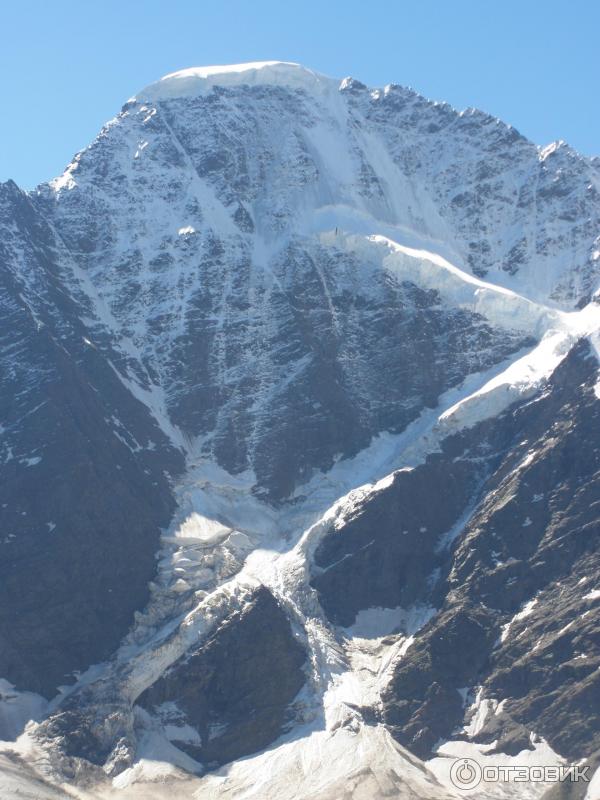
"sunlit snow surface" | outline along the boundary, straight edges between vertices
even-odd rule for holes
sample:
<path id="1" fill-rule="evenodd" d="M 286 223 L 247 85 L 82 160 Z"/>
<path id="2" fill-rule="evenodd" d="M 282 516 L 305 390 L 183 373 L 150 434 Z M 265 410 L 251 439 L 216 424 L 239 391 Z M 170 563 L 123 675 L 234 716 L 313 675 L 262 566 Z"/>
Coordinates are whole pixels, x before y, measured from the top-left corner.
<path id="1" fill-rule="evenodd" d="M 157 101 L 173 98 L 181 98 L 209 93 L 214 86 L 227 87 L 246 85 L 282 86 L 288 89 L 299 89 L 313 91 L 335 90 L 339 82 L 292 62 L 264 61 L 229 65 L 189 68 L 166 75 L 159 81 L 148 86 L 136 95 L 137 100 Z"/>

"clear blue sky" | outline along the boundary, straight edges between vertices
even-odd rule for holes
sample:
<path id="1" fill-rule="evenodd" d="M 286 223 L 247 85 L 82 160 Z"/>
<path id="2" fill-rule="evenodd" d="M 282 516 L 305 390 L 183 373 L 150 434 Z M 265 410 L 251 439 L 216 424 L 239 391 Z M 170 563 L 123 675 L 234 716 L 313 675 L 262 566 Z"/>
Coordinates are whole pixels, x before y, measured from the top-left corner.
<path id="1" fill-rule="evenodd" d="M 394 82 L 411 86 L 431 98 L 447 101 L 458 107 L 476 106 L 504 119 L 540 145 L 562 137 L 586 155 L 600 154 L 600 63 L 598 56 L 600 5 L 596 0 L 375 0 L 194 0 L 78 0 L 0 0 L 0 64 L 2 68 L 2 116 L 0 150 L 0 181 L 11 177 L 26 189 L 61 172 L 76 151 L 89 143 L 104 122 L 116 113 L 124 101 L 142 87 L 169 72 L 190 66 L 271 59 L 296 61 L 335 77 L 353 76 L 375 87 Z"/>

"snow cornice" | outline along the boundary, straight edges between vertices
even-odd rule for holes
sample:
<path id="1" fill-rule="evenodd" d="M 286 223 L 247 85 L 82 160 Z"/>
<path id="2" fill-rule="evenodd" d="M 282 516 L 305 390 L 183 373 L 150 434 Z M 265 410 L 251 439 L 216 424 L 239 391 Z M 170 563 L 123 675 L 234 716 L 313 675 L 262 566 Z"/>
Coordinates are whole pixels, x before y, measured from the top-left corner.
<path id="1" fill-rule="evenodd" d="M 205 95 L 215 87 L 256 86 L 280 86 L 293 89 L 302 89 L 319 93 L 339 88 L 339 81 L 328 77 L 293 62 L 270 61 L 224 65 L 195 67 L 171 73 L 146 87 L 132 99 L 140 101 L 157 101 Z"/>

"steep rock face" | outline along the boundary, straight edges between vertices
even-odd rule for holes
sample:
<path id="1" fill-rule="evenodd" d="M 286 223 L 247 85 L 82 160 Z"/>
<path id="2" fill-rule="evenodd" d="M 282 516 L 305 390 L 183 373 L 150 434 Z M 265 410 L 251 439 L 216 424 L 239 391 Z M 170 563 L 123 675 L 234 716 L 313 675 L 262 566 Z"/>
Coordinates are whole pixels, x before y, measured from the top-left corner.
<path id="1" fill-rule="evenodd" d="M 191 650 L 141 696 L 137 702 L 161 718 L 163 724 L 169 725 L 170 737 L 175 744 L 201 762 L 210 765 L 221 764 L 262 749 L 279 736 L 292 719 L 289 707 L 305 682 L 303 667 L 306 660 L 306 653 L 293 634 L 285 613 L 267 588 L 260 586 L 246 609 L 229 617 L 201 647 Z"/>
<path id="2" fill-rule="evenodd" d="M 584 159 L 561 141 L 540 150 L 513 128 L 476 109 L 458 112 L 447 104 L 432 102 L 396 84 L 373 90 L 349 78 L 339 83 L 296 65 L 280 64 L 254 72 L 240 72 L 235 80 L 176 74 L 145 89 L 124 107 L 124 113 L 140 112 L 146 126 L 160 123 L 161 112 L 200 178 L 205 180 L 242 229 L 253 229 L 267 237 L 297 228 L 298 211 L 304 224 L 310 211 L 323 213 L 332 206 L 345 208 L 346 221 L 370 217 L 363 232 L 385 232 L 371 226 L 390 224 L 442 244 L 457 256 L 460 266 L 480 275 L 493 273 L 495 281 L 537 298 L 577 302 L 594 290 L 598 279 L 599 159 Z"/>
<path id="3" fill-rule="evenodd" d="M 335 623 L 352 624 L 357 611 L 377 604 L 388 607 L 435 604 L 439 609 L 396 665 L 391 682 L 383 694 L 383 717 L 397 739 L 424 758 L 441 738 L 449 738 L 457 726 L 468 721 L 461 692 L 476 686 L 491 710 L 474 735 L 477 742 L 498 742 L 497 749 L 512 755 L 529 746 L 529 730 L 534 730 L 567 758 L 590 756 L 599 748 L 597 708 L 599 644 L 594 577 L 598 567 L 599 522 L 597 508 L 599 452 L 596 437 L 599 409 L 595 388 L 598 378 L 597 361 L 584 341 L 562 363 L 537 399 L 444 442 L 442 454 L 431 456 L 423 466 L 397 474 L 390 486 L 375 494 L 342 526 L 325 537 L 316 552 L 313 585 L 318 589 L 323 606 Z M 452 525 L 463 510 L 469 517 L 453 534 Z M 433 495 L 420 496 L 419 486 L 432 486 Z M 354 588 L 351 595 L 342 589 L 351 582 Z"/>
<path id="4" fill-rule="evenodd" d="M 507 281 L 536 301 L 555 297 L 574 305 L 596 288 L 595 223 L 599 213 L 596 165 L 560 148 L 544 155 L 510 128 L 484 115 L 459 113 L 396 87 L 371 92 L 352 82 L 337 83 L 292 65 L 276 65 L 250 78 L 226 81 L 186 76 L 160 82 L 132 99 L 59 179 L 39 189 L 33 200 L 51 220 L 97 293 L 93 317 L 100 340 L 108 331 L 131 377 L 163 398 L 166 413 L 193 441 L 193 448 L 233 473 L 252 470 L 258 491 L 279 502 L 317 470 L 329 470 L 336 457 L 353 455 L 382 430 L 397 431 L 468 373 L 485 369 L 525 343 L 525 332 L 498 330 L 498 321 L 461 306 L 450 310 L 432 289 L 412 279 L 400 281 L 345 245 L 344 234 L 384 234 L 446 254 L 458 267 L 483 275 L 508 260 L 518 279 Z M 541 196 L 522 198 L 534 172 Z M 566 206 L 588 220 L 585 229 L 577 230 Z M 515 228 L 526 241 L 517 267 Z M 339 239 L 318 234 L 340 229 Z"/>
<path id="5" fill-rule="evenodd" d="M 382 430 L 399 431 L 426 406 L 435 406 L 439 394 L 469 374 L 486 368 L 533 340 L 523 330 L 496 330 L 486 317 L 467 308 L 444 307 L 437 292 L 397 278 L 373 261 L 334 244 L 325 246 L 300 240 L 291 241 L 267 265 L 255 262 L 239 237 L 216 243 L 212 234 L 186 234 L 176 261 L 148 281 L 127 267 L 113 280 L 119 288 L 115 300 L 141 332 L 124 328 L 135 344 L 139 342 L 141 362 L 131 368 L 140 376 L 155 376 L 166 396 L 171 419 L 191 437 L 197 439 L 202 454 L 211 456 L 232 473 L 253 469 L 259 489 L 272 499 L 281 501 L 317 469 L 328 470 L 339 455 L 352 456 Z M 101 261 L 104 266 L 115 256 L 102 253 Z M 415 358 L 423 364 L 421 372 L 413 369 Z M 175 277 L 183 283 L 177 290 L 171 284 Z M 140 256 L 139 270 L 146 269 L 145 257 Z M 146 319 L 148 305 L 156 310 Z"/>
<path id="6" fill-rule="evenodd" d="M 591 755 L 600 748 L 598 708 L 600 648 L 596 583 L 599 565 L 600 521 L 598 514 L 600 487 L 600 450 L 597 439 L 600 410 L 597 395 L 597 365 L 593 353 L 583 344 L 556 373 L 553 394 L 527 420 L 528 449 L 522 462 L 517 451 L 508 464 L 517 466 L 518 474 L 504 472 L 469 525 L 457 551 L 455 565 L 448 581 L 452 593 L 460 586 L 467 594 L 512 616 L 504 625 L 499 645 L 493 650 L 483 683 L 483 696 L 506 700 L 502 709 L 508 718 L 534 729 L 569 759 Z M 467 553 L 474 545 L 480 553 L 475 564 Z M 491 736 L 484 726 L 480 736 Z"/>
<path id="7" fill-rule="evenodd" d="M 359 611 L 374 607 L 391 608 L 424 605 L 434 601 L 439 591 L 437 581 L 445 558 L 442 537 L 450 532 L 482 485 L 490 467 L 499 456 L 483 433 L 483 425 L 444 442 L 442 452 L 430 455 L 424 465 L 395 473 L 389 485 L 372 495 L 340 524 L 334 525 L 316 549 L 311 584 L 317 590 L 321 604 L 333 623 L 345 626 L 352 625 Z M 352 592 L 345 591 L 347 586 L 353 586 Z"/>
<path id="8" fill-rule="evenodd" d="M 352 103 L 386 140 L 392 160 L 405 180 L 398 183 L 409 213 L 415 214 L 414 226 L 427 230 L 432 211 L 420 217 L 415 189 L 431 199 L 445 232 L 444 241 L 458 249 L 463 265 L 476 274 L 529 296 L 565 304 L 587 301 L 598 285 L 600 159 L 583 159 L 563 141 L 538 149 L 511 127 L 475 108 L 458 113 L 445 103 L 432 103 L 405 87 L 394 85 L 373 93 L 365 89 L 352 93 Z"/>
<path id="9" fill-rule="evenodd" d="M 81 320 L 82 308 L 65 293 L 57 263 L 61 255 L 52 231 L 14 184 L 5 184 L 0 193 L 0 224 L 3 232 L 0 250 L 0 273 L 3 326 L 0 413 L 2 421 L 0 579 L 0 674 L 15 684 L 50 696 L 77 671 L 109 656 L 131 624 L 134 610 L 143 606 L 148 596 L 147 584 L 154 573 L 160 526 L 167 524 L 174 506 L 164 468 L 176 475 L 183 461 L 143 406 L 127 391 L 104 356 L 94 347 Z"/>

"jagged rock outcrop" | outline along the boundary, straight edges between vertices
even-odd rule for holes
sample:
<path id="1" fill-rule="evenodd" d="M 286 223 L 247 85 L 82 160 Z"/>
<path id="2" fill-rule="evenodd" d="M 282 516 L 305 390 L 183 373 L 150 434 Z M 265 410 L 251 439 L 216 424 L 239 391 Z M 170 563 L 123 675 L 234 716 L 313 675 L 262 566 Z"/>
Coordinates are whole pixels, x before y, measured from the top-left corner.
<path id="1" fill-rule="evenodd" d="M 222 764 L 260 750 L 275 740 L 293 720 L 290 705 L 306 681 L 303 669 L 306 659 L 304 648 L 295 638 L 285 613 L 267 588 L 260 587 L 246 608 L 227 619 L 208 640 L 170 667 L 137 701 L 157 715 L 172 728 L 171 740 L 198 761 L 207 765 Z"/>
<path id="2" fill-rule="evenodd" d="M 529 745 L 529 731 L 534 730 L 567 758 L 590 756 L 599 748 L 597 708 L 599 647 L 594 577 L 597 573 L 600 521 L 597 510 L 600 451 L 595 434 L 600 412 L 596 391 L 598 367 L 588 342 L 579 343 L 535 399 L 449 440 L 420 467 L 396 475 L 392 484 L 369 498 L 345 524 L 325 537 L 316 552 L 313 584 L 319 591 L 322 604 L 334 622 L 350 626 L 361 607 L 436 604 L 440 611 L 427 623 L 398 664 L 383 697 L 383 717 L 399 741 L 424 758 L 440 739 L 449 738 L 465 720 L 464 690 L 477 685 L 486 701 L 503 710 L 490 714 L 475 738 L 513 756 Z M 447 550 L 443 537 L 465 510 L 470 515 Z M 433 494 L 425 496 L 418 489 L 430 486 Z M 353 585 L 351 595 L 342 587 Z"/>

